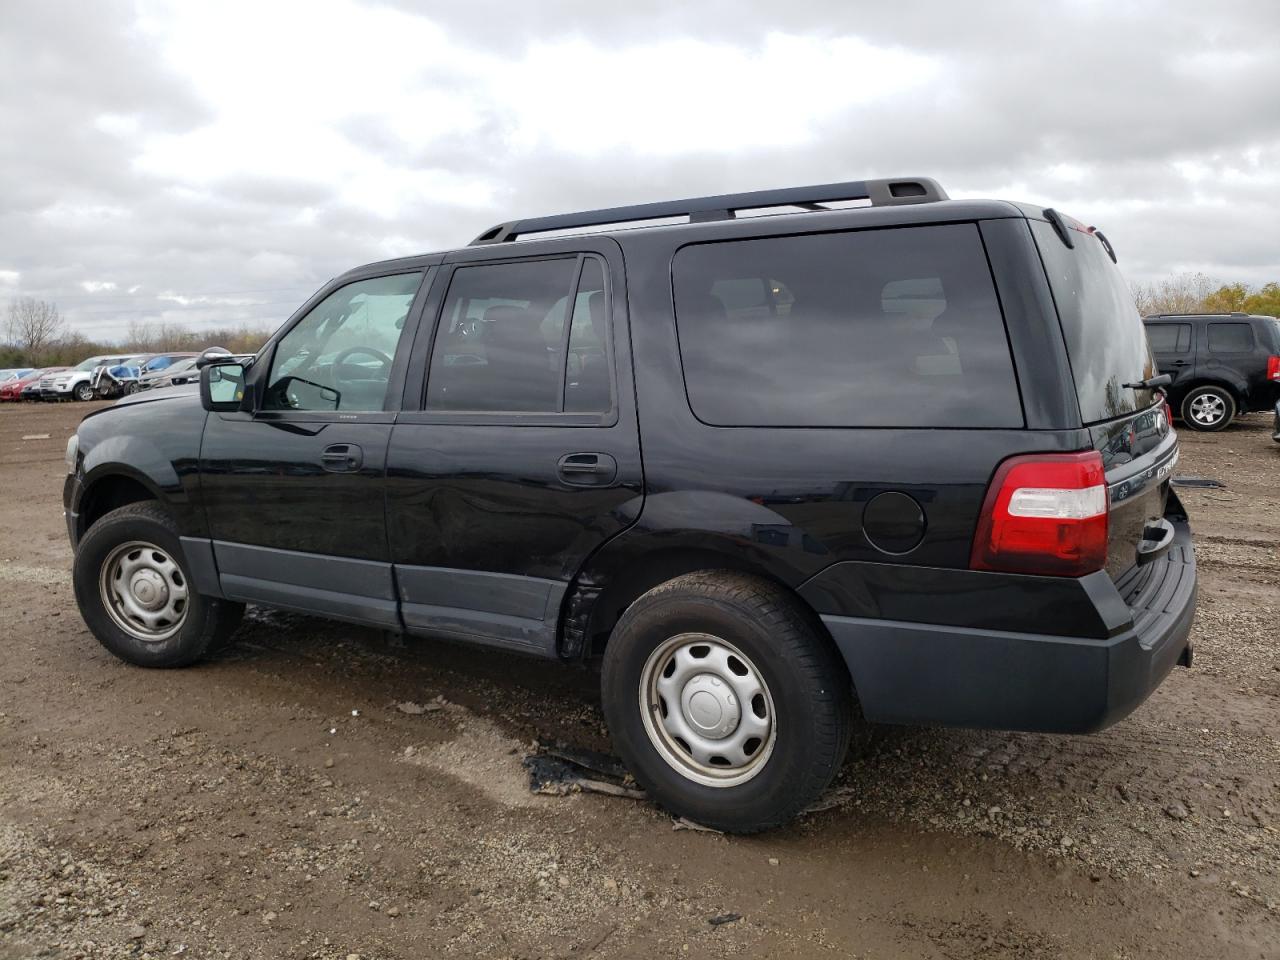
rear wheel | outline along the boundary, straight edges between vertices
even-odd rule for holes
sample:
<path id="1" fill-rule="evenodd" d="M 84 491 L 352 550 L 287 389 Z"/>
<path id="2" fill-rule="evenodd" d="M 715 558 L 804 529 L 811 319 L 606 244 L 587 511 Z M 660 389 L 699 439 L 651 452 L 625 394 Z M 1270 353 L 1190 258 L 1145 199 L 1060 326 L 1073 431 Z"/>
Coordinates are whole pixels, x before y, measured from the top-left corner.
<path id="1" fill-rule="evenodd" d="M 82 616 L 97 639 L 117 657 L 141 666 L 172 667 L 188 665 L 226 642 L 241 620 L 244 605 L 198 594 L 189 575 L 174 521 L 159 504 L 149 501 L 126 505 L 105 515 L 90 528 L 77 547 L 73 570 L 74 589 Z"/>
<path id="2" fill-rule="evenodd" d="M 663 807 L 701 823 L 731 832 L 754 832 L 784 823 L 804 810 L 825 790 L 840 767 L 848 746 L 853 715 L 852 692 L 847 670 L 827 636 L 797 599 L 767 580 L 726 571 L 687 574 L 654 588 L 632 604 L 617 625 L 605 651 L 602 688 L 605 715 L 616 747 L 642 787 Z"/>
<path id="3" fill-rule="evenodd" d="M 1230 392 L 1220 387 L 1206 385 L 1192 389 L 1183 400 L 1181 411 L 1184 423 L 1193 430 L 1211 432 L 1223 429 L 1235 418 L 1237 411 L 1236 401 Z"/>

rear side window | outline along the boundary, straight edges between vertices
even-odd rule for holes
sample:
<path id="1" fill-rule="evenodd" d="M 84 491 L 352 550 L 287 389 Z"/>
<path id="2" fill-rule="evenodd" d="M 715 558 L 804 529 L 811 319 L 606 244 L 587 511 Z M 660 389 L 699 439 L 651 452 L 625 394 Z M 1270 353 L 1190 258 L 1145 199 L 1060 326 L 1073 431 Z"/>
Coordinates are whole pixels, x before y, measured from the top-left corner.
<path id="1" fill-rule="evenodd" d="M 1208 325 L 1207 349 L 1212 353 L 1243 353 L 1253 351 L 1255 343 L 1251 325 L 1246 322 L 1215 322 Z"/>
<path id="2" fill-rule="evenodd" d="M 1191 339 L 1191 329 L 1189 324 L 1175 324 L 1160 323 L 1147 325 L 1147 335 L 1151 350 L 1154 354 L 1181 354 L 1189 352 Z"/>
<path id="3" fill-rule="evenodd" d="M 429 369 L 427 409 L 458 412 L 593 413 L 609 411 L 612 404 L 612 380 L 610 371 L 607 292 L 602 262 L 593 256 L 560 258 L 459 267 L 453 274 L 443 308 Z"/>
<path id="4" fill-rule="evenodd" d="M 1097 237 L 1081 229 L 1070 228 L 1074 247 L 1069 249 L 1050 224 L 1039 220 L 1030 221 L 1059 315 L 1084 423 L 1102 422 L 1145 409 L 1156 401 L 1152 390 L 1134 390 L 1123 385 L 1151 378 L 1154 369 L 1145 329 L 1130 288 Z"/>
<path id="5" fill-rule="evenodd" d="M 712 425 L 888 427 L 1018 427 L 1024 423 L 1006 332 L 976 224 L 961 224 L 735 241 L 689 246 L 678 251 L 673 263 L 676 321 L 688 397 L 695 416 Z"/>

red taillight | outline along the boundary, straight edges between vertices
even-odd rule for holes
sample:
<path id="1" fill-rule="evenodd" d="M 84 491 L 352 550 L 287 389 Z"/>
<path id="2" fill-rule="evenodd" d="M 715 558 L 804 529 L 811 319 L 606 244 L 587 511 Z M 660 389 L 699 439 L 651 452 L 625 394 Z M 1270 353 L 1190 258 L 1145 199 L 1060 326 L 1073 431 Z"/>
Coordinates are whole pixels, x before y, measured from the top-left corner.
<path id="1" fill-rule="evenodd" d="M 1080 453 L 1015 456 L 999 464 L 986 494 L 972 549 L 970 566 L 974 569 L 1057 576 L 1080 576 L 1101 569 L 1106 563 L 1108 534 L 1108 497 L 1102 458 L 1097 451 Z"/>
<path id="2" fill-rule="evenodd" d="M 1269 356 L 1267 366 L 1267 380 L 1280 382 L 1280 356 Z"/>

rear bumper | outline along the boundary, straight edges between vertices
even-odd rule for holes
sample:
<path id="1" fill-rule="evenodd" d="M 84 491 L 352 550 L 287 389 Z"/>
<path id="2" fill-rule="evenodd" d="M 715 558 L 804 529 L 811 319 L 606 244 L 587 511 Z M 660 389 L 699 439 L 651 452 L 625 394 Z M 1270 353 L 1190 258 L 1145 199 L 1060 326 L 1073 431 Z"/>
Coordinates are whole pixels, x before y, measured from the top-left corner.
<path id="1" fill-rule="evenodd" d="M 823 615 L 823 620 L 848 664 L 865 717 L 874 722 L 957 726 L 1086 734 L 1121 720 L 1145 700 L 1180 660 L 1190 661 L 1188 641 L 1196 604 L 1196 565 L 1188 523 L 1174 519 L 1175 541 L 1165 556 L 1124 576 L 1114 588 L 1115 597 L 1099 599 L 1113 610 L 1115 600 L 1129 607 L 1128 623 L 1108 638 L 1095 638 Z M 1059 621 L 1046 617 L 1046 627 Z"/>

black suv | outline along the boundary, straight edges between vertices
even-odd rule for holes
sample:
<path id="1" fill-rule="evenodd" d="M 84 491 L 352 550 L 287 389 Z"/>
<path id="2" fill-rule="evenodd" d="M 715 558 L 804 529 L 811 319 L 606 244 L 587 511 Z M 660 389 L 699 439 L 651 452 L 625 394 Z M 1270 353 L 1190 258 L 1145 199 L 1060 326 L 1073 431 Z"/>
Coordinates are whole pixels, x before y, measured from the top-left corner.
<path id="1" fill-rule="evenodd" d="M 725 830 L 752 831 L 782 822 L 810 806 L 840 767 L 856 721 L 1092 732 L 1128 714 L 1180 663 L 1187 664 L 1197 577 L 1187 518 L 1168 482 L 1178 454 L 1140 319 L 1104 236 L 1050 209 L 996 201 L 950 201 L 931 179 L 859 182 L 651 204 L 504 223 L 459 250 L 362 266 L 326 284 L 248 363 L 207 356 L 199 388 L 139 395 L 86 417 L 68 447 L 65 499 L 79 609 L 101 643 L 128 662 L 156 667 L 189 664 L 229 638 L 247 602 L 560 660 L 601 657 L 603 707 L 615 746 L 646 791 L 670 810 Z"/>
<path id="2" fill-rule="evenodd" d="M 1274 317 L 1233 314 L 1164 314 L 1144 317 L 1151 349 L 1160 370 L 1172 376 L 1169 401 L 1188 427 L 1202 431 L 1220 431 L 1239 414 L 1272 409 L 1280 399 L 1280 322 Z"/>

